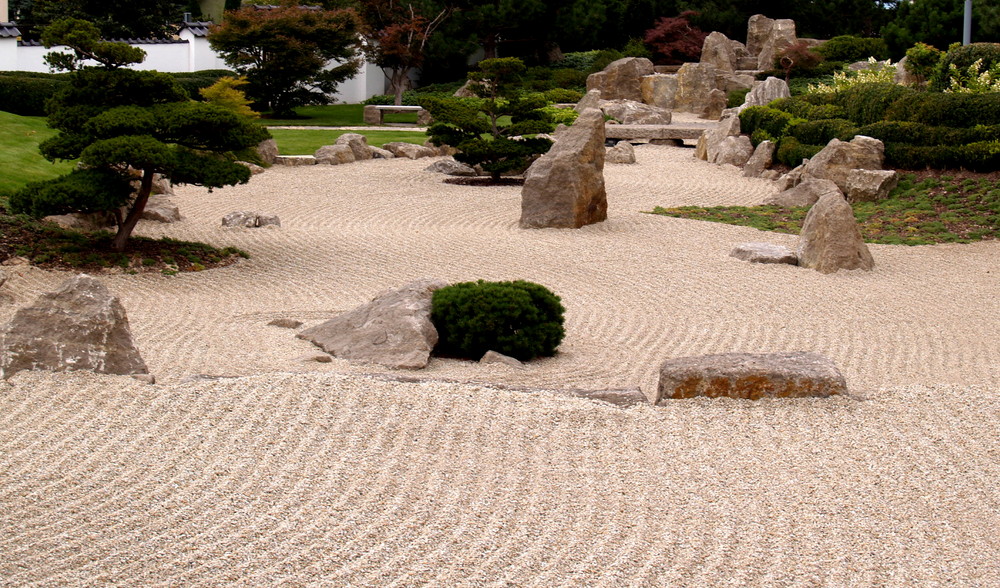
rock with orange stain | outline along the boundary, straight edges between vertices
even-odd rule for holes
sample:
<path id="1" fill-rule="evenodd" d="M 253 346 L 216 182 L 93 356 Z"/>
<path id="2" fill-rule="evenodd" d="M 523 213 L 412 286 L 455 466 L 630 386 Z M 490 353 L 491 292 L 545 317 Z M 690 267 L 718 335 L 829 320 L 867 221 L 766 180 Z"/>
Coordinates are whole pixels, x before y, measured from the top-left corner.
<path id="1" fill-rule="evenodd" d="M 667 360 L 661 365 L 656 404 L 665 404 L 668 400 L 702 396 L 750 399 L 797 397 L 824 397 L 847 392 L 846 380 L 830 359 L 814 352 L 782 352 L 757 354 L 739 353 L 686 357 Z"/>

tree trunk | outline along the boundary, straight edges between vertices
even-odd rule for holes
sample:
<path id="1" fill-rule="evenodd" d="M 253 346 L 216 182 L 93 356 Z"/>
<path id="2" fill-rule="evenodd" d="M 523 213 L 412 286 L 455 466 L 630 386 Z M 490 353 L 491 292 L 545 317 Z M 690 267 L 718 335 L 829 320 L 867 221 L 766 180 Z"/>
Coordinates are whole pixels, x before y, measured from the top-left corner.
<path id="1" fill-rule="evenodd" d="M 407 81 L 408 81 L 409 68 L 397 68 L 392 70 L 392 73 L 390 77 L 390 86 L 394 94 L 394 103 L 397 107 L 402 104 L 402 97 L 408 85 Z"/>
<path id="2" fill-rule="evenodd" d="M 140 186 L 133 204 L 115 236 L 112 243 L 113 250 L 117 252 L 122 252 L 125 248 L 126 242 L 140 219 L 152 189 L 153 177 L 155 173 L 151 170 L 144 170 Z"/>

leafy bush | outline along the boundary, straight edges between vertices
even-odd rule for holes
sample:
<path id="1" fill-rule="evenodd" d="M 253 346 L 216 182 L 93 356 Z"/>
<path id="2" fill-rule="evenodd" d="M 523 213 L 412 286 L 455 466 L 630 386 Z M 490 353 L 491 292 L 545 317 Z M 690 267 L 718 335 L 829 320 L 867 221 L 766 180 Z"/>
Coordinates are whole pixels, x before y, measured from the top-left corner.
<path id="1" fill-rule="evenodd" d="M 887 114 L 890 108 L 897 102 L 906 102 L 912 100 L 920 92 L 892 83 L 869 83 L 851 86 L 837 92 L 835 103 L 843 108 L 848 119 L 860 125 L 872 124 L 889 118 Z"/>
<path id="2" fill-rule="evenodd" d="M 750 90 L 749 88 L 744 88 L 730 91 L 727 96 L 727 108 L 733 108 L 741 106 L 745 102 L 746 96 Z"/>
<path id="3" fill-rule="evenodd" d="M 554 89 L 566 89 L 572 91 L 584 91 L 586 88 L 587 73 L 575 69 L 567 68 L 559 68 L 553 70 L 551 79 Z"/>
<path id="4" fill-rule="evenodd" d="M 554 103 L 576 103 L 583 97 L 583 93 L 576 90 L 561 88 L 555 88 L 544 92 L 543 96 L 547 102 Z"/>
<path id="5" fill-rule="evenodd" d="M 941 60 L 935 70 L 930 83 L 930 91 L 942 91 L 949 87 L 950 81 L 951 66 L 954 65 L 957 70 L 966 70 L 978 60 L 982 60 L 982 66 L 987 70 L 992 69 L 995 65 L 1000 64 L 1000 43 L 973 43 L 965 46 L 953 45 Z"/>
<path id="6" fill-rule="evenodd" d="M 979 125 L 967 128 L 959 128 L 927 125 L 922 123 L 905 121 L 886 121 L 864 126 L 858 129 L 858 134 L 872 137 L 881 140 L 885 143 L 907 143 L 913 145 L 936 146 L 955 146 L 990 140 L 1000 136 L 1000 125 Z"/>
<path id="7" fill-rule="evenodd" d="M 811 85 L 807 88 L 806 93 L 837 93 L 857 85 L 880 84 L 895 84 L 896 66 L 889 61 L 880 62 L 870 57 L 868 68 L 860 70 L 845 70 L 834 73 L 831 84 L 823 84 Z"/>
<path id="8" fill-rule="evenodd" d="M 775 160 L 790 167 L 795 167 L 801 164 L 803 159 L 811 158 L 822 149 L 826 145 L 807 145 L 803 144 L 795 138 L 790 136 L 784 136 L 779 140 L 775 155 Z"/>
<path id="9" fill-rule="evenodd" d="M 569 125 L 573 124 L 580 114 L 574 108 L 563 108 L 552 106 L 548 106 L 540 110 L 542 110 L 551 122 L 556 125 L 560 124 Z"/>
<path id="10" fill-rule="evenodd" d="M 564 336 L 564 310 L 559 297 L 543 286 L 526 281 L 500 282 L 481 281 L 460 283 L 434 291 L 431 317 L 440 337 L 435 351 L 440 354 L 479 360 L 490 349 L 522 360 L 529 360 L 535 357 L 553 355 Z"/>
<path id="11" fill-rule="evenodd" d="M 792 114 L 766 106 L 751 106 L 739 113 L 742 133 L 752 134 L 759 129 L 766 132 L 772 137 L 780 137 L 784 135 L 787 127 L 796 119 Z"/>
<path id="12" fill-rule="evenodd" d="M 1000 63 L 996 63 L 990 68 L 985 67 L 982 59 L 975 62 L 966 69 L 962 71 L 953 64 L 949 66 L 950 86 L 943 91 L 949 93 L 981 93 L 1000 92 Z"/>
<path id="13" fill-rule="evenodd" d="M 784 80 L 790 79 L 793 73 L 812 72 L 820 63 L 824 61 L 824 57 L 813 50 L 811 45 L 807 42 L 803 40 L 798 40 L 782 50 L 776 55 L 775 66 L 780 68 L 784 73 Z"/>
<path id="14" fill-rule="evenodd" d="M 896 100 L 887 111 L 883 119 L 917 122 L 933 126 L 945 126 L 966 128 L 978 125 L 1000 125 L 1000 93 L 974 94 L 952 93 L 920 92 L 912 91 L 900 94 L 906 98 Z"/>
<path id="15" fill-rule="evenodd" d="M 221 79 L 225 77 L 238 77 L 233 71 L 221 69 L 215 70 L 203 70 L 192 72 L 179 72 L 169 73 L 176 81 L 178 85 L 182 87 L 193 100 L 201 100 L 200 90 L 213 86 Z"/>
<path id="16" fill-rule="evenodd" d="M 905 67 L 908 72 L 917 79 L 917 87 L 923 87 L 932 76 L 944 56 L 944 52 L 930 45 L 919 42 L 906 51 L 906 58 Z"/>
<path id="17" fill-rule="evenodd" d="M 600 52 L 597 50 L 565 53 L 560 61 L 553 64 L 553 67 L 564 69 L 571 69 L 586 73 L 591 71 L 594 62 Z"/>
<path id="18" fill-rule="evenodd" d="M 45 105 L 47 99 L 51 97 L 68 84 L 66 74 L 45 74 L 30 72 L 0 72 L 0 111 L 26 116 L 45 116 L 46 112 Z"/>
<path id="19" fill-rule="evenodd" d="M 805 121 L 792 125 L 786 130 L 787 135 L 795 138 L 804 144 L 815 145 L 824 145 L 834 138 L 844 141 L 848 141 L 858 134 L 858 127 L 848 120 L 842 119 L 826 119 L 822 120 Z"/>
<path id="20" fill-rule="evenodd" d="M 797 117 L 809 120 L 819 120 L 845 118 L 845 112 L 842 107 L 832 104 L 814 104 L 815 98 L 824 96 L 820 94 L 814 95 L 800 96 L 779 99 L 770 103 L 770 107 L 787 112 Z"/>
<path id="21" fill-rule="evenodd" d="M 849 63 L 866 60 L 871 57 L 877 60 L 883 60 L 889 57 L 888 48 L 884 40 L 880 38 L 866 38 L 848 35 L 833 37 L 814 50 L 828 60 L 845 62 Z"/>

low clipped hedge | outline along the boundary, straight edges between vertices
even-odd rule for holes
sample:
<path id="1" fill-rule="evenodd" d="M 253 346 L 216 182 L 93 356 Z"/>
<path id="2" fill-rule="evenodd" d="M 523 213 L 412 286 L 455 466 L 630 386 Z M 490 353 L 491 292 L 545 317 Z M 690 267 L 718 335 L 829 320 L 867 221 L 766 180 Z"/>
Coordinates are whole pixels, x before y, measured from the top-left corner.
<path id="1" fill-rule="evenodd" d="M 23 116 L 46 116 L 45 101 L 68 84 L 67 74 L 49 74 L 33 72 L 22 72 L 13 71 L 0 73 L 0 110 Z"/>
<path id="2" fill-rule="evenodd" d="M 481 280 L 455 284 L 437 290 L 433 293 L 431 318 L 440 338 L 434 352 L 441 355 L 478 360 L 488 351 L 492 350 L 525 361 L 536 357 L 553 355 L 564 336 L 564 310 L 559 297 L 543 286 L 528 281 L 488 282 Z"/>
<path id="3" fill-rule="evenodd" d="M 848 141 L 858 134 L 858 127 L 849 120 L 841 119 L 824 119 L 820 120 L 807 120 L 792 125 L 786 130 L 787 136 L 793 137 L 802 143 L 813 145 L 824 145 L 834 138 L 844 141 Z"/>
<path id="4" fill-rule="evenodd" d="M 833 37 L 814 49 L 815 52 L 821 55 L 828 61 L 836 61 L 849 63 L 867 60 L 870 56 L 878 60 L 883 60 L 889 58 L 889 50 L 884 40 L 880 38 L 868 38 L 849 35 Z"/>
<path id="5" fill-rule="evenodd" d="M 778 142 L 774 157 L 775 160 L 782 164 L 793 168 L 801 164 L 803 159 L 809 159 L 816 155 L 825 145 L 811 145 L 802 143 L 794 137 L 790 136 L 783 136 Z"/>

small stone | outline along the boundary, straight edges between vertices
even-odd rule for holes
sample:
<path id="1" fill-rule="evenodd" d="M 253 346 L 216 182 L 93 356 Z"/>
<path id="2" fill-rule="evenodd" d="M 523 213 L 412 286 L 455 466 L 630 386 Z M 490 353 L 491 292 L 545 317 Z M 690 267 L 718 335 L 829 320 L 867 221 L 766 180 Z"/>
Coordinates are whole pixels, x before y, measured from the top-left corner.
<path id="1" fill-rule="evenodd" d="M 607 150 L 605 157 L 605 162 L 615 164 L 636 164 L 635 151 L 633 145 L 627 141 L 619 141 L 615 146 Z"/>
<path id="2" fill-rule="evenodd" d="M 131 377 L 136 380 L 153 386 L 156 382 L 156 377 L 152 374 L 131 374 Z"/>
<path id="3" fill-rule="evenodd" d="M 309 362 L 322 363 L 332 363 L 332 357 L 327 354 L 306 354 L 298 357 L 295 361 L 305 363 Z"/>
<path id="4" fill-rule="evenodd" d="M 519 369 L 524 369 L 525 365 L 520 361 L 515 358 L 491 350 L 486 352 L 479 362 L 481 364 L 500 364 Z"/>
<path id="5" fill-rule="evenodd" d="M 301 326 L 304 322 L 293 319 L 287 318 L 279 318 L 273 320 L 268 323 L 269 326 L 274 326 L 284 328 L 292 329 L 296 329 Z"/>

